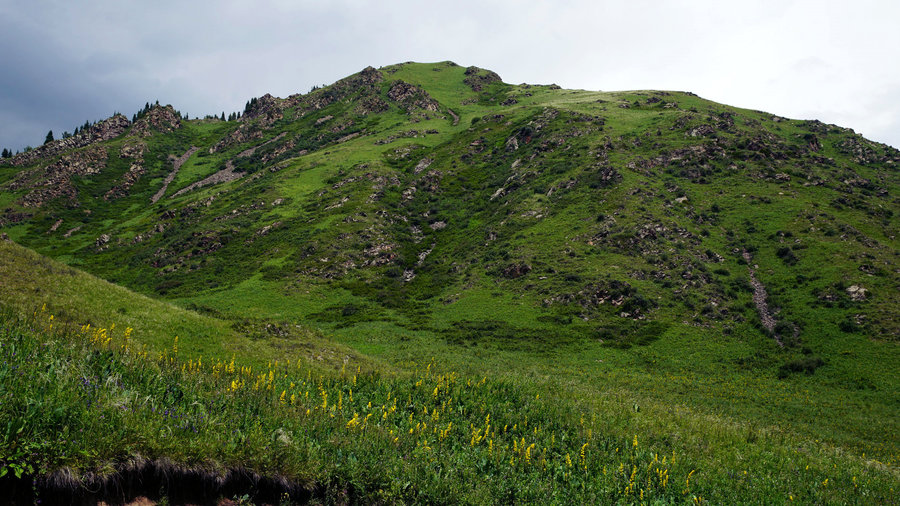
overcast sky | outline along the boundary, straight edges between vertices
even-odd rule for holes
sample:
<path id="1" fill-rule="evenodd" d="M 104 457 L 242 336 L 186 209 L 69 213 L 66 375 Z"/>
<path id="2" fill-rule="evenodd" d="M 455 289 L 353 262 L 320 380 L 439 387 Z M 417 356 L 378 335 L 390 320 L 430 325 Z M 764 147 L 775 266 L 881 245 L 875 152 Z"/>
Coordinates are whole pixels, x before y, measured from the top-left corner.
<path id="1" fill-rule="evenodd" d="M 241 110 L 249 98 L 267 93 L 282 97 L 333 81 L 372 65 L 376 67 L 406 61 L 451 61 L 495 70 L 508 83 L 556 83 L 564 87 L 597 90 L 658 89 L 691 91 L 711 100 L 795 118 L 818 119 L 854 129 L 869 138 L 900 148 L 900 2 L 893 0 L 653 1 L 649 0 L 455 1 L 450 2 L 337 0 L 257 1 L 0 0 L 0 146 L 17 150 L 42 143 L 48 129 L 57 135 L 89 120 L 103 119 L 118 111 L 130 116 L 148 101 L 168 102 L 192 117 Z"/>

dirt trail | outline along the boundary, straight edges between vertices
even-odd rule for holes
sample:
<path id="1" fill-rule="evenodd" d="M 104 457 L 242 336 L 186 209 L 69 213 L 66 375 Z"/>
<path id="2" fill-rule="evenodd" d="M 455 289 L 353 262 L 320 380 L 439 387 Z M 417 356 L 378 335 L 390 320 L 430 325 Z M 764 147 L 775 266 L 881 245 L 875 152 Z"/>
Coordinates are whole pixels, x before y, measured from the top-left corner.
<path id="1" fill-rule="evenodd" d="M 225 168 L 217 172 L 174 193 L 171 197 L 177 197 L 198 188 L 209 185 L 222 183 L 239 179 L 245 175 L 242 173 L 236 172 L 232 160 L 227 160 L 225 164 Z M 238 154 L 235 158 L 245 158 L 253 155 L 256 150 L 270 143 L 275 142 L 286 136 L 287 132 L 283 132 L 270 140 L 256 146 L 247 149 Z M 189 155 L 185 154 L 185 159 Z"/>
<path id="2" fill-rule="evenodd" d="M 784 346 L 779 336 L 773 332 L 777 322 L 770 312 L 767 302 L 767 293 L 763 284 L 756 279 L 753 267 L 751 255 L 745 249 L 742 256 L 747 263 L 750 277 L 750 281 L 753 288 L 753 299 L 760 317 L 763 327 L 773 334 L 777 343 L 780 347 Z"/>
<path id="3" fill-rule="evenodd" d="M 275 142 L 286 136 L 287 134 L 286 132 L 282 132 L 277 136 L 261 144 L 247 149 L 238 154 L 236 158 L 248 157 L 253 155 L 257 149 L 261 148 L 273 142 Z"/>
<path id="4" fill-rule="evenodd" d="M 458 124 L 460 118 L 459 117 L 455 112 L 450 109 L 447 109 L 448 113 L 453 117 L 453 121 L 452 125 L 455 126 Z"/>
<path id="5" fill-rule="evenodd" d="M 200 148 L 192 146 L 188 151 L 174 161 L 173 165 L 173 169 L 165 179 L 163 185 L 159 191 L 151 197 L 151 203 L 156 203 L 165 193 L 169 184 L 173 181 L 182 165 L 189 159 L 191 155 Z"/>
<path id="6" fill-rule="evenodd" d="M 245 175 L 243 173 L 235 172 L 233 164 L 231 160 L 227 160 L 225 168 L 213 174 L 178 191 L 171 196 L 176 197 L 200 187 L 213 184 L 217 184 L 234 180 L 239 179 Z"/>

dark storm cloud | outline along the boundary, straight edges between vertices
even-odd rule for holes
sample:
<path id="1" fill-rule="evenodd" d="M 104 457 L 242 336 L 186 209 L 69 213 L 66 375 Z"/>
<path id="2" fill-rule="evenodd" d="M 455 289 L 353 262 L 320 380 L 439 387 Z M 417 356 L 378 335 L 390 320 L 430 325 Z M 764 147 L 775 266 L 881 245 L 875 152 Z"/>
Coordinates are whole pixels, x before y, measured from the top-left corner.
<path id="1" fill-rule="evenodd" d="M 592 89 L 687 89 L 716 101 L 792 117 L 815 118 L 853 128 L 874 139 L 900 146 L 900 105 L 896 100 L 900 86 L 900 32 L 892 25 L 900 16 L 900 4 L 863 0 L 857 2 L 768 0 L 739 4 L 717 1 L 481 1 L 428 2 L 339 0 L 335 1 L 161 1 L 150 3 L 127 1 L 9 1 L 0 4 L 0 146 L 17 149 L 42 142 L 47 129 L 59 133 L 116 111 L 130 115 L 148 101 L 160 100 L 194 116 L 240 110 L 247 99 L 267 93 L 284 96 L 337 80 L 368 65 L 378 66 L 407 61 L 449 61 L 495 69 L 508 82 L 557 83 L 565 87 Z"/>

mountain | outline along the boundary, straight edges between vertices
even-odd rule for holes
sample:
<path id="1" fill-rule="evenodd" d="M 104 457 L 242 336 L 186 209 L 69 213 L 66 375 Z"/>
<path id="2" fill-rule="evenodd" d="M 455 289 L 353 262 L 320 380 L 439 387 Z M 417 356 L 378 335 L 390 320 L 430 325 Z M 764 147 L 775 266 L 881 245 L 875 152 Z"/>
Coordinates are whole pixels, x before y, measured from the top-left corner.
<path id="1" fill-rule="evenodd" d="M 866 140 L 849 129 L 718 104 L 682 91 L 569 91 L 554 85 L 509 85 L 489 70 L 445 62 L 369 68 L 328 86 L 284 98 L 267 95 L 250 100 L 239 118 L 188 120 L 170 106 L 148 106 L 131 120 L 119 115 L 0 163 L 0 231 L 21 245 L 129 289 L 233 325 L 234 329 L 303 327 L 400 369 L 435 357 L 471 374 L 499 370 L 565 388 L 618 392 L 630 401 L 677 405 L 766 426 L 778 425 L 858 454 L 880 455 L 895 469 L 898 444 L 897 375 L 883 373 L 900 365 L 898 295 L 898 149 Z M 261 330 L 255 339 L 275 338 Z"/>

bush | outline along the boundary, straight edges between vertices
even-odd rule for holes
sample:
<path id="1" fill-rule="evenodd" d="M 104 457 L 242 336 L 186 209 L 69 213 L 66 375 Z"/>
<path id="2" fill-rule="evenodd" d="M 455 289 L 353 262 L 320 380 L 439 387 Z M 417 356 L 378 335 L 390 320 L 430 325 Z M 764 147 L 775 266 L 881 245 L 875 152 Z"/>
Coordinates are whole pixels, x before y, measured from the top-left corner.
<path id="1" fill-rule="evenodd" d="M 812 375 L 816 369 L 824 365 L 825 364 L 824 360 L 816 356 L 806 356 L 801 358 L 789 361 L 780 367 L 778 373 L 778 377 L 782 379 L 789 377 L 791 374 L 803 372 L 808 375 Z"/>
<path id="2" fill-rule="evenodd" d="M 853 320 L 848 318 L 848 319 L 841 321 L 838 326 L 841 331 L 845 333 L 854 333 L 860 331 L 861 327 L 854 322 Z"/>
<path id="3" fill-rule="evenodd" d="M 793 265 L 797 263 L 798 259 L 791 248 L 787 247 L 781 247 L 776 250 L 776 255 L 781 258 L 784 263 L 788 265 Z"/>

